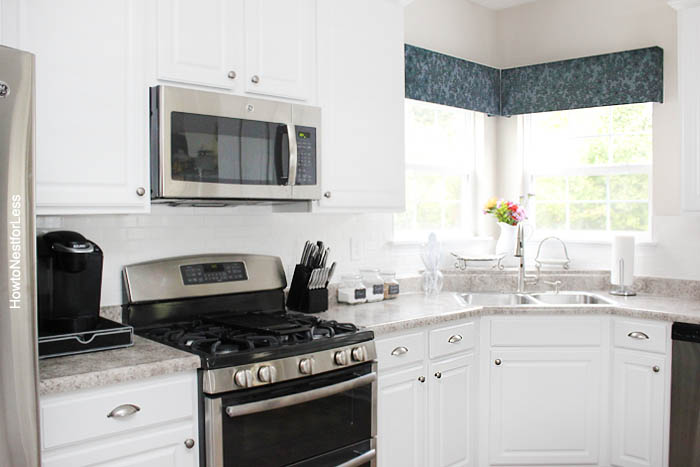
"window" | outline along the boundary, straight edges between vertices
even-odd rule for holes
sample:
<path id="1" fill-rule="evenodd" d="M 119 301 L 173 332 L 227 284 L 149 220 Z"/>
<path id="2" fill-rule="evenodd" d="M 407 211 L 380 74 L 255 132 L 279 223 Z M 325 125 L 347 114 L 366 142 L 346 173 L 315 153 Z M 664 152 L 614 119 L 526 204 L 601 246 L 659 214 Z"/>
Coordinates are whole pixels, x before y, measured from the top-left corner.
<path id="1" fill-rule="evenodd" d="M 530 201 L 529 217 L 536 227 L 539 234 L 565 234 L 566 238 L 595 239 L 609 239 L 611 232 L 633 233 L 640 237 L 648 237 L 650 229 L 650 199 L 652 148 L 652 103 L 645 103 L 532 114 L 524 117 L 525 139 L 525 165 L 534 198 Z"/>
<path id="2" fill-rule="evenodd" d="M 424 240 L 429 232 L 436 232 L 441 239 L 453 237 L 464 237 L 465 231 L 471 227 L 469 187 L 474 165 L 474 128 L 475 112 L 424 102 L 406 99 L 405 112 L 406 156 L 406 211 L 394 217 L 395 239 L 401 241 Z"/>

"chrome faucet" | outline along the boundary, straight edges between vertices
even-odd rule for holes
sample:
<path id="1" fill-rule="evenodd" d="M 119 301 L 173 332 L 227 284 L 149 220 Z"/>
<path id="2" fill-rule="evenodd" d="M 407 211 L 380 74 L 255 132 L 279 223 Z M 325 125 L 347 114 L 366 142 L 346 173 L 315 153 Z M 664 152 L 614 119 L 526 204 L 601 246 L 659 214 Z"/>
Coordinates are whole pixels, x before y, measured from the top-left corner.
<path id="1" fill-rule="evenodd" d="M 514 256 L 520 258 L 519 265 L 517 291 L 519 293 L 525 293 L 525 284 L 536 284 L 538 280 L 538 275 L 527 275 L 525 269 L 525 238 L 523 224 L 519 222 L 518 227 L 516 245 Z"/>

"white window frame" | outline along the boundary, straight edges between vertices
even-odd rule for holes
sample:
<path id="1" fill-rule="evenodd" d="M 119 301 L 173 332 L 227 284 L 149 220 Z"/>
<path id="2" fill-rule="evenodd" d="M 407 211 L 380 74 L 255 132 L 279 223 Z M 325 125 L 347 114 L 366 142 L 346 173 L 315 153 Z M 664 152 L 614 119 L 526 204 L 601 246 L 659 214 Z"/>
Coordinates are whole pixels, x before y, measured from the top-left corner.
<path id="1" fill-rule="evenodd" d="M 462 228 L 446 230 L 414 228 L 410 230 L 397 230 L 395 218 L 393 224 L 393 235 L 394 243 L 410 243 L 425 242 L 430 232 L 435 232 L 441 241 L 456 241 L 474 237 L 476 225 L 476 220 L 474 206 L 475 191 L 476 184 L 474 183 L 477 152 L 483 149 L 476 136 L 478 128 L 478 117 L 476 112 L 464 109 L 459 109 L 469 113 L 467 124 L 469 130 L 469 140 L 467 144 L 471 153 L 464 156 L 469 158 L 466 164 L 454 165 L 411 163 L 406 157 L 405 168 L 405 176 L 411 171 L 445 176 L 450 175 L 454 176 L 456 170 L 462 172 L 463 179 L 461 197 L 462 204 L 460 214 L 462 221 Z M 416 101 L 420 103 L 443 107 L 438 104 Z M 405 101 L 412 101 L 407 97 Z"/>
<path id="2" fill-rule="evenodd" d="M 558 168 L 554 167 L 533 169 L 531 161 L 533 157 L 534 146 L 532 140 L 532 114 L 518 115 L 518 123 L 521 134 L 521 149 L 524 185 L 523 192 L 535 194 L 534 198 L 527 203 L 527 212 L 531 214 L 532 224 L 535 228 L 533 240 L 541 240 L 550 236 L 556 236 L 570 242 L 577 243 L 609 243 L 615 235 L 633 235 L 637 242 L 653 242 L 653 152 L 651 161 L 647 164 L 625 164 Z M 648 203 L 648 230 L 643 232 L 637 231 L 618 231 L 610 230 L 610 210 L 606 209 L 606 230 L 562 230 L 540 229 L 536 227 L 536 208 L 537 202 L 535 180 L 536 176 L 598 176 L 623 175 L 644 174 L 649 176 L 648 201 L 620 200 L 610 199 L 610 193 L 609 184 L 606 184 L 606 199 L 591 201 L 569 201 L 568 196 L 568 178 L 566 184 L 566 196 L 567 222 L 570 218 L 569 211 L 571 204 L 599 203 L 604 202 L 608 205 L 617 201 L 631 204 L 638 203 Z M 595 135 L 580 137 L 585 138 L 612 137 L 622 135 L 617 133 L 604 133 Z M 622 133 L 626 136 L 640 135 L 645 133 Z M 613 145 L 609 144 L 608 151 L 612 150 Z M 652 124 L 652 142 L 653 140 L 653 122 Z"/>

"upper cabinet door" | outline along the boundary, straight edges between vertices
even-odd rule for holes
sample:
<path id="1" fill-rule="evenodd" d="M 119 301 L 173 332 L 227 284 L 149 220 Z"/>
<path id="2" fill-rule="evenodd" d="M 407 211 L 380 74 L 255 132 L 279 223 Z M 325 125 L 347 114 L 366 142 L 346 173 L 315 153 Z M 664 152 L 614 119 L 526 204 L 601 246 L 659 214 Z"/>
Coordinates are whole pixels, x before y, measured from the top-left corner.
<path id="1" fill-rule="evenodd" d="M 404 56 L 403 7 L 397 2 L 386 0 L 324 0 L 318 3 L 319 51 L 319 97 L 323 110 L 323 145 L 322 184 L 324 195 L 320 202 L 320 209 L 344 211 L 385 211 L 396 212 L 404 210 Z"/>
<path id="2" fill-rule="evenodd" d="M 315 100 L 311 92 L 315 81 L 316 43 L 316 13 L 315 0 L 245 0 L 245 60 L 246 66 L 245 87 L 247 92 L 304 100 Z"/>
<path id="3" fill-rule="evenodd" d="M 144 2 L 136 0 L 115 0 L 108 2 L 77 0 L 58 2 L 51 0 L 26 0 L 19 3 L 19 47 L 36 54 L 36 200 L 38 214 L 117 213 L 146 212 L 150 205 L 148 178 L 148 98 L 143 76 L 145 20 Z"/>
<path id="4" fill-rule="evenodd" d="M 158 0 L 158 79 L 243 91 L 243 86 L 239 84 L 244 77 L 244 72 L 242 67 L 243 21 L 242 0 Z"/>

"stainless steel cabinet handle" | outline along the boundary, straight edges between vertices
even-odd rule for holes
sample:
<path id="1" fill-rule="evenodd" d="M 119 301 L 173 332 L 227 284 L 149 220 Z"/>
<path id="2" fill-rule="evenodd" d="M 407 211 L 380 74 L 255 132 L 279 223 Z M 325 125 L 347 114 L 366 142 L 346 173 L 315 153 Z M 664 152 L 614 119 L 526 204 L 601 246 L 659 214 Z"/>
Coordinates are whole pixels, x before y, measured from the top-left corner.
<path id="1" fill-rule="evenodd" d="M 232 70 L 233 71 L 229 71 L 227 75 L 229 79 L 235 79 L 237 76 L 236 72 Z"/>
<path id="2" fill-rule="evenodd" d="M 391 355 L 394 356 L 399 356 L 408 353 L 409 349 L 407 347 L 403 346 L 399 346 L 392 350 Z"/>
<path id="3" fill-rule="evenodd" d="M 145 188 L 143 187 L 138 187 L 136 190 L 136 194 L 140 197 L 144 196 L 146 192 Z"/>
<path id="4" fill-rule="evenodd" d="M 462 335 L 456 334 L 457 335 L 453 335 L 448 339 L 448 343 L 454 344 L 459 342 L 463 339 Z"/>
<path id="5" fill-rule="evenodd" d="M 494 363 L 497 365 L 501 365 L 502 362 L 501 359 L 495 359 Z"/>
<path id="6" fill-rule="evenodd" d="M 652 368 L 653 372 L 657 373 L 660 372 L 660 367 L 658 365 L 654 365 Z"/>
<path id="7" fill-rule="evenodd" d="M 635 339 L 646 340 L 644 339 L 649 339 L 649 336 L 643 332 L 637 331 L 633 331 L 628 334 L 628 337 Z"/>
<path id="8" fill-rule="evenodd" d="M 259 76 L 257 75 L 253 75 L 251 78 L 251 82 L 255 84 L 258 84 L 260 80 Z"/>
<path id="9" fill-rule="evenodd" d="M 140 411 L 142 409 L 138 406 L 133 404 L 124 404 L 115 408 L 109 413 L 107 415 L 108 418 L 122 418 L 130 416 Z"/>
<path id="10" fill-rule="evenodd" d="M 324 192 L 323 196 L 328 199 L 329 197 L 330 199 L 332 195 L 330 191 L 325 191 L 327 192 Z"/>
<path id="11" fill-rule="evenodd" d="M 191 438 L 184 440 L 184 443 L 187 449 L 191 449 L 194 447 L 195 443 L 196 442 L 192 439 Z"/>
<path id="12" fill-rule="evenodd" d="M 424 383 L 426 379 L 424 376 L 420 376 L 418 379 L 418 380 L 420 383 Z"/>
<path id="13" fill-rule="evenodd" d="M 438 379 L 440 379 L 442 376 L 441 372 L 437 371 L 439 372 L 437 372 L 433 375 Z"/>

